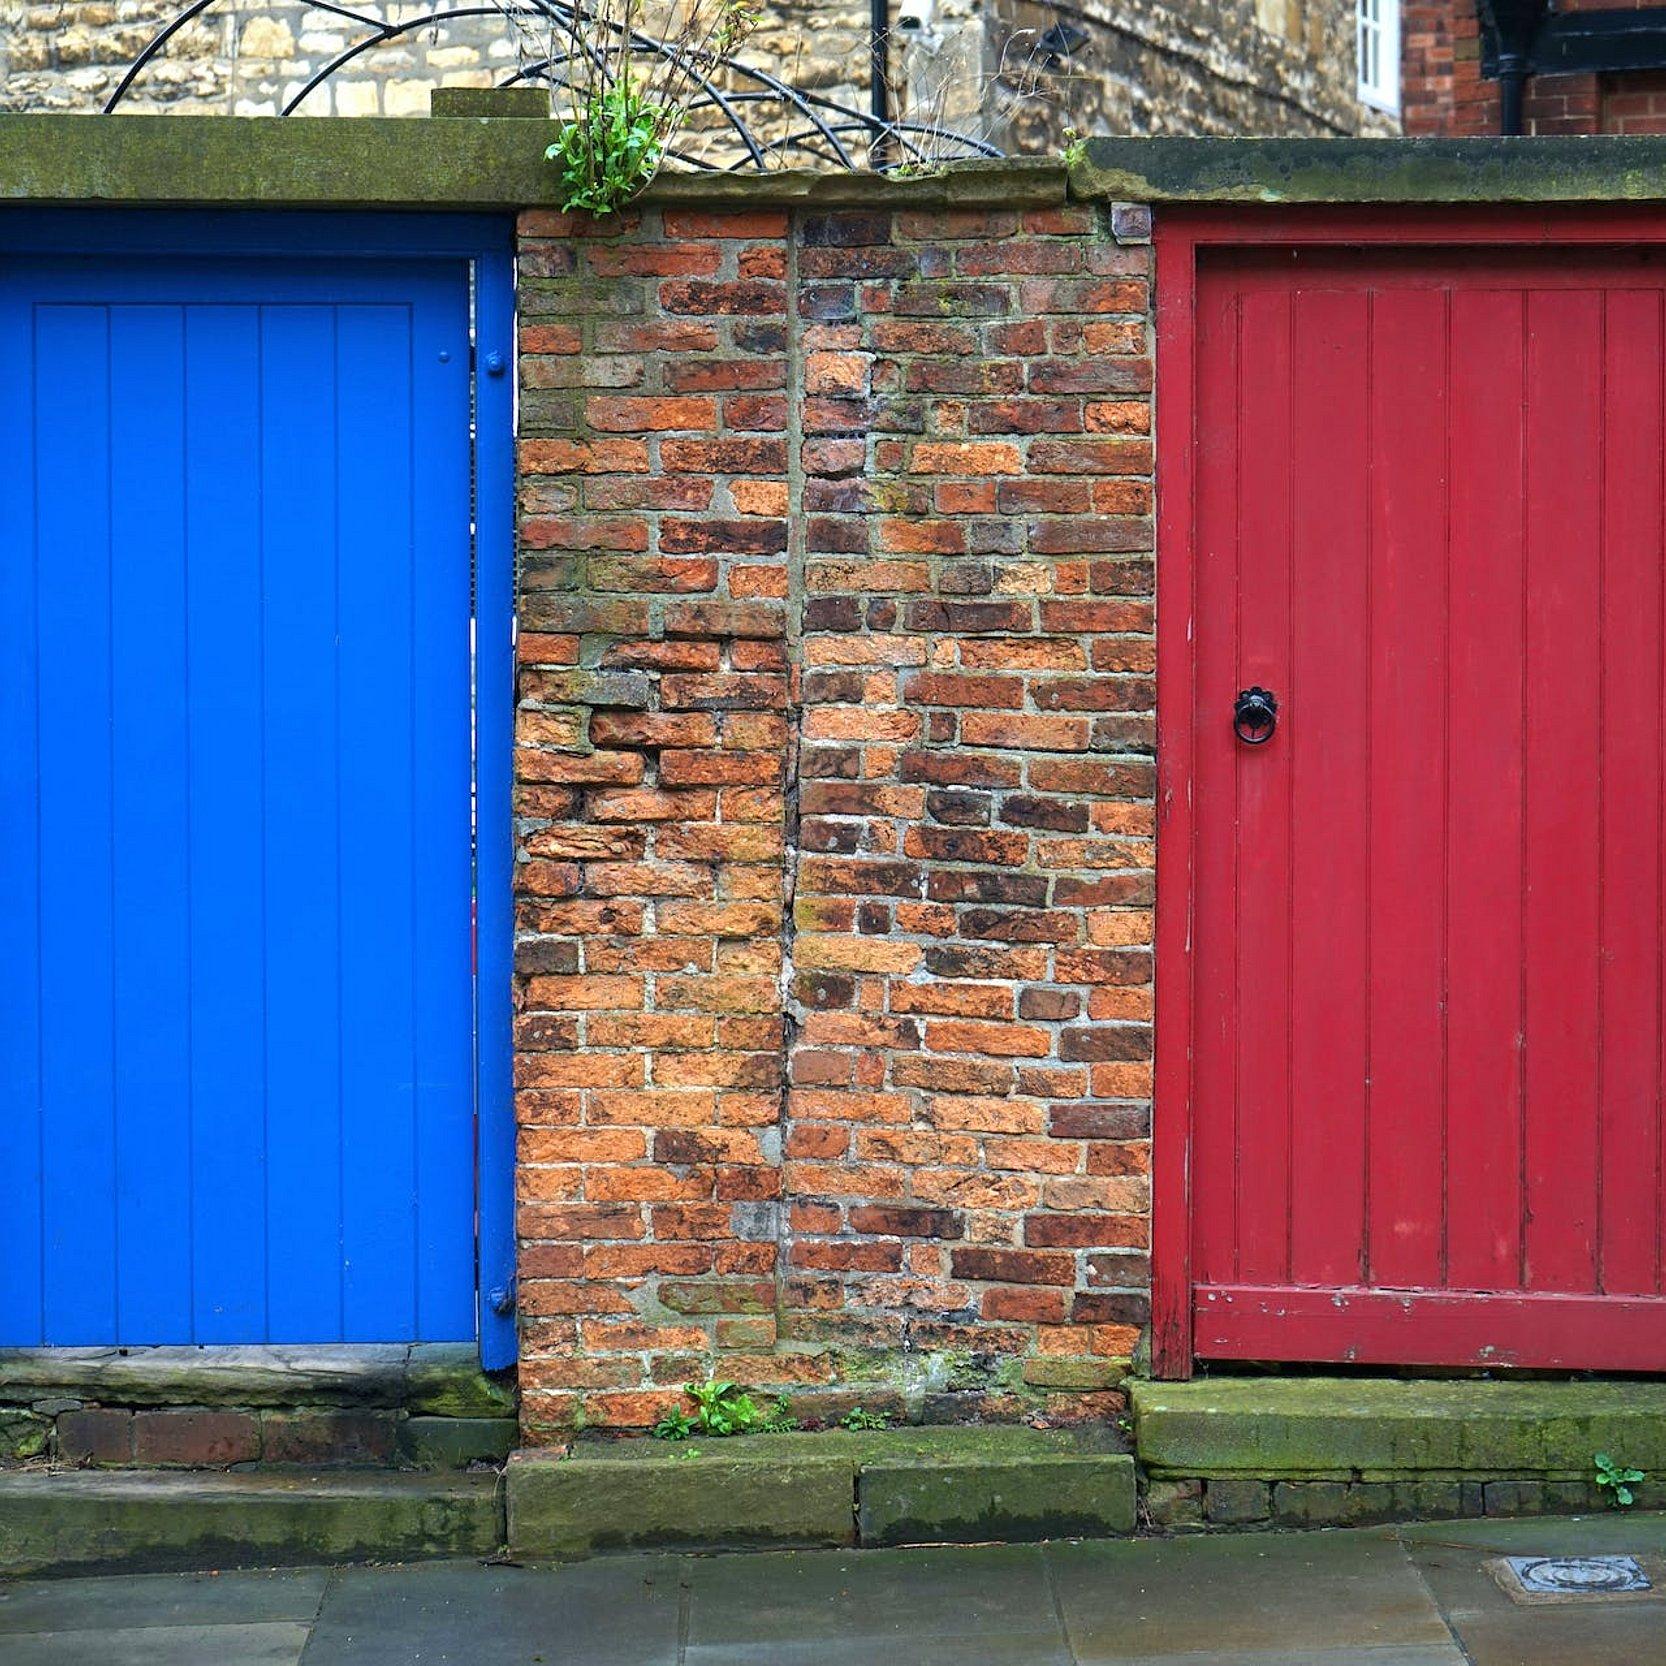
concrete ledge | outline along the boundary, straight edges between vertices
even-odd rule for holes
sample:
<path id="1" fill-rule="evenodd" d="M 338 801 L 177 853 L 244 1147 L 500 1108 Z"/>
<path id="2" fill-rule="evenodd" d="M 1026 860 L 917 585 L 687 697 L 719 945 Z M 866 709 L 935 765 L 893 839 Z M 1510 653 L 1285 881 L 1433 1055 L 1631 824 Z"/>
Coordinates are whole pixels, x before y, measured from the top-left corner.
<path id="1" fill-rule="evenodd" d="M 1349 1378 L 1212 1378 L 1183 1383 L 1130 1384 L 1138 1456 L 1149 1473 L 1157 1477 L 1383 1481 L 1490 1479 L 1590 1482 L 1597 1451 L 1654 1474 L 1666 1469 L 1666 1382 L 1514 1382 L 1389 1380 Z"/>
<path id="2" fill-rule="evenodd" d="M 717 1548 L 986 1541 L 1115 1535 L 1131 1531 L 1136 1513 L 1133 1459 L 1106 1451 L 1104 1432 L 1042 1431 L 1015 1427 L 902 1429 L 879 1432 L 747 1437 L 728 1441 L 582 1443 L 566 1456 L 525 1451 L 512 1458 L 506 1472 L 508 1539 L 512 1553 L 529 1558 L 581 1556 L 603 1549 L 658 1547 Z"/>
<path id="3" fill-rule="evenodd" d="M 526 115 L 416 118 L 266 117 L 4 114 L 0 116 L 0 202 L 82 206 L 117 205 L 301 208 L 353 207 L 470 210 L 560 206 L 556 172 L 544 157 L 558 124 Z M 956 204 L 987 207 L 1063 203 L 1066 195 L 1066 169 L 1057 161 L 1004 160 L 961 164 L 934 175 L 891 180 L 832 170 L 788 170 L 770 174 L 670 172 L 662 175 L 648 196 L 656 202 L 894 206 Z"/>
<path id="4" fill-rule="evenodd" d="M 132 1572 L 491 1554 L 502 1542 L 501 1478 L 495 1474 L 449 1476 L 365 1474 L 295 1477 L 255 1474 L 210 1476 L 140 1472 L 15 1472 L 0 1474 L 0 1575 L 120 1569 Z"/>
<path id="5" fill-rule="evenodd" d="M 1533 138 L 1449 139 L 1255 139 L 1178 138 L 1090 140 L 1069 175 L 1072 195 L 1087 200 L 1245 204 L 1653 202 L 1666 196 L 1666 141 L 1656 138 L 1597 137 Z"/>

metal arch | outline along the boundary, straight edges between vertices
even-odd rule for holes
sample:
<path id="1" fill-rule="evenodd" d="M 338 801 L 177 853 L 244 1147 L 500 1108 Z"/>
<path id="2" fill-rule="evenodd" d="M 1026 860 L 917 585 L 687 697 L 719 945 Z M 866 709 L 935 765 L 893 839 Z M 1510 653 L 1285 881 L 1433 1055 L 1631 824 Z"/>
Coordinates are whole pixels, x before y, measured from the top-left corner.
<path id="1" fill-rule="evenodd" d="M 622 46 L 629 54 L 651 56 L 673 63 L 692 87 L 687 112 L 716 111 L 723 123 L 705 136 L 743 152 L 732 161 L 714 160 L 674 144 L 670 154 L 681 163 L 707 171 L 766 170 L 781 158 L 796 157 L 853 171 L 860 167 L 849 140 L 865 140 L 871 166 L 887 168 L 951 154 L 992 159 L 1004 153 L 987 140 L 928 122 L 886 117 L 828 96 L 799 89 L 766 70 L 735 59 L 706 60 L 634 30 L 626 38 L 620 25 L 609 23 L 619 45 L 604 48 L 584 42 L 580 25 L 597 23 L 576 0 L 437 0 L 423 14 L 394 22 L 338 0 L 310 0 L 316 9 L 336 15 L 365 31 L 365 36 L 327 59 L 284 104 L 279 114 L 289 116 L 345 66 L 392 40 L 468 19 L 498 17 L 510 22 L 553 26 L 592 58 L 604 77 L 612 75 L 605 60 Z M 221 0 L 188 0 L 139 51 L 102 107 L 107 114 L 116 111 L 168 45 L 187 25 L 211 11 Z M 559 88 L 574 50 L 519 64 L 499 86 L 540 82 Z M 785 132 L 763 135 L 746 118 L 747 107 L 778 107 L 790 120 Z M 720 88 L 712 72 L 719 68 L 744 83 L 738 88 Z"/>

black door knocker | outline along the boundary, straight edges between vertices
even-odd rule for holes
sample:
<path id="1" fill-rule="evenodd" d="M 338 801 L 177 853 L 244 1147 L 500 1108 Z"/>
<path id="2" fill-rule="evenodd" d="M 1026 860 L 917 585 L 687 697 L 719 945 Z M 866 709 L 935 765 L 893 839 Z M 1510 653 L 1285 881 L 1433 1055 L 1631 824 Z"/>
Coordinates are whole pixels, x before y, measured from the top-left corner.
<path id="1" fill-rule="evenodd" d="M 1277 723 L 1278 703 L 1273 693 L 1257 685 L 1239 693 L 1233 707 L 1233 729 L 1239 740 L 1249 745 L 1262 745 L 1271 738 Z"/>

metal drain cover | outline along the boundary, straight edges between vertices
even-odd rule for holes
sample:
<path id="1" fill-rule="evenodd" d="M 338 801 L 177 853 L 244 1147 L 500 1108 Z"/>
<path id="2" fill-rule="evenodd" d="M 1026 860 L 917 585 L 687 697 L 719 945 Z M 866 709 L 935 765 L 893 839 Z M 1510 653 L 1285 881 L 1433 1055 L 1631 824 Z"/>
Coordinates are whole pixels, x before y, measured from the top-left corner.
<path id="1" fill-rule="evenodd" d="M 1620 1554 L 1556 1556 L 1505 1556 L 1492 1565 L 1501 1585 L 1519 1601 L 1536 1602 L 1635 1597 L 1655 1593 L 1659 1566 L 1646 1569 L 1636 1556 Z"/>

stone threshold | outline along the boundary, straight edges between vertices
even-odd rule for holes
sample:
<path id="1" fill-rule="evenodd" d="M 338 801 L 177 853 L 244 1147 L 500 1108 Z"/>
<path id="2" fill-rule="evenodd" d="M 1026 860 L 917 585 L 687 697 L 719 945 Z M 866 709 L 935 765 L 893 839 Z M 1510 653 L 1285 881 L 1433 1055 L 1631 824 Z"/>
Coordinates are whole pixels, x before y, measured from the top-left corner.
<path id="1" fill-rule="evenodd" d="M 397 1407 L 443 1415 L 512 1415 L 513 1394 L 481 1370 L 474 1344 L 459 1344 L 358 1344 L 307 1346 L 185 1346 L 0 1349 L 0 1401 L 19 1402 L 52 1397 L 76 1397 L 126 1405 L 267 1406 L 311 1405 Z"/>
<path id="2" fill-rule="evenodd" d="M 1214 1377 L 1183 1383 L 1130 1383 L 1136 1451 L 1145 1480 L 1144 1509 L 1151 1524 L 1176 1531 L 1224 1527 L 1294 1527 L 1611 1510 L 1614 1502 L 1596 1485 L 1595 1456 L 1599 1451 L 1648 1475 L 1635 1489 L 1640 1509 L 1666 1505 L 1666 1382 L 1601 1380 L 1550 1382 L 1334 1377 Z"/>
<path id="3" fill-rule="evenodd" d="M 500 1463 L 517 1442 L 516 1405 L 512 1377 L 483 1373 L 473 1344 L 395 1346 L 69 1348 L 0 1350 L 0 1463 L 43 1459 L 75 1465 L 226 1469 L 234 1466 L 336 1464 L 461 1468 L 476 1462 Z"/>
<path id="4" fill-rule="evenodd" d="M 522 1452 L 511 1458 L 505 1475 L 509 1552 L 524 1559 L 581 1557 L 601 1550 L 665 1548 L 706 1549 L 1037 1541 L 1052 1538 L 1094 1538 L 1128 1534 L 1135 1528 L 1136 1492 L 1133 1458 L 1114 1450 L 1109 1430 L 1040 1430 L 1016 1426 L 911 1428 L 869 1432 L 746 1436 L 723 1440 L 580 1442 L 566 1453 Z"/>

